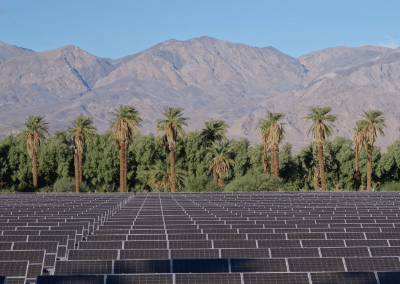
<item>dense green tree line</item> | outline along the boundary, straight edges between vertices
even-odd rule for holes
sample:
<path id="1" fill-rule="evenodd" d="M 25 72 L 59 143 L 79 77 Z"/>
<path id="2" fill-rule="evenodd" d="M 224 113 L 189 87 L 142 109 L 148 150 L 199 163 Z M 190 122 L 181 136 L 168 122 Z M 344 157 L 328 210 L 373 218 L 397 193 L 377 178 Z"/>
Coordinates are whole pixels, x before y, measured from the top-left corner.
<path id="1" fill-rule="evenodd" d="M 248 139 L 228 140 L 227 158 L 234 162 L 227 170 L 224 181 L 224 190 L 235 190 L 235 187 L 246 187 L 246 184 L 262 189 L 267 184 L 286 190 L 315 190 L 314 176 L 318 174 L 319 158 L 317 141 L 302 148 L 298 155 L 292 155 L 292 146 L 288 143 L 282 145 L 279 154 L 279 178 L 272 177 L 268 174 L 264 174 L 264 144 L 250 146 Z M 128 191 L 163 190 L 169 186 L 159 177 L 169 171 L 170 157 L 169 152 L 164 150 L 161 140 L 153 135 L 145 135 L 137 134 L 128 147 L 127 164 L 127 187 Z M 176 137 L 175 152 L 176 159 L 177 191 L 220 190 L 213 179 L 213 172 L 210 166 L 211 157 L 207 142 L 203 139 L 201 131 L 194 131 Z M 367 180 L 367 163 L 368 155 L 366 146 L 359 152 L 360 183 L 355 178 L 355 154 L 353 140 L 337 137 L 331 141 L 325 140 L 323 144 L 323 157 L 325 168 L 326 190 L 352 190 L 365 189 Z M 86 146 L 82 164 L 82 182 L 90 191 L 120 191 L 120 156 L 116 142 L 109 139 L 110 133 L 106 132 L 93 138 L 93 142 Z M 74 178 L 74 150 L 66 129 L 55 132 L 42 141 L 38 155 L 37 181 L 39 189 L 53 186 L 57 180 Z M 16 136 L 10 136 L 0 141 L 0 180 L 2 184 L 1 190 L 22 191 L 33 191 L 32 166 L 23 133 Z M 400 179 L 400 139 L 388 147 L 387 153 L 381 154 L 380 147 L 372 146 L 372 187 L 376 189 L 383 185 Z M 271 160 L 271 152 L 268 148 L 267 159 Z M 254 184 L 256 177 L 259 184 Z"/>

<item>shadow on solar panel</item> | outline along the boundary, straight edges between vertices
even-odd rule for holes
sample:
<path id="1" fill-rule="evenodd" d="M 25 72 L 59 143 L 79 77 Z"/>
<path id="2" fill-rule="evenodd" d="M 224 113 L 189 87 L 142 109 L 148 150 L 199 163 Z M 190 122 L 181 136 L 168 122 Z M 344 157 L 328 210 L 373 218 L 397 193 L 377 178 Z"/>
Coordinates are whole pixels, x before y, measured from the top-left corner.
<path id="1" fill-rule="evenodd" d="M 374 272 L 332 272 L 330 273 L 311 273 L 312 284 L 332 284 L 341 283 L 358 284 L 362 283 L 363 284 L 376 284 L 377 282 Z M 397 282 L 380 282 L 381 284 L 388 283 L 399 283 L 397 278 Z"/>
<path id="2" fill-rule="evenodd" d="M 75 275 L 73 276 L 38 276 L 37 279 L 36 284 L 104 284 L 105 282 L 105 275 Z"/>

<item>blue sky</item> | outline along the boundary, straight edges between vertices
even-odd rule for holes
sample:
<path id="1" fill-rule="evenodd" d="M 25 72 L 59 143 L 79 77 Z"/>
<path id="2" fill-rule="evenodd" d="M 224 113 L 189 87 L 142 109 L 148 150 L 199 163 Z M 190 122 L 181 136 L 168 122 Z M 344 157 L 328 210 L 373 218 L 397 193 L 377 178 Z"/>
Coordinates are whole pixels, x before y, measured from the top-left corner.
<path id="1" fill-rule="evenodd" d="M 328 47 L 342 46 L 379 45 L 395 48 L 400 45 L 400 1 L 382 1 L 329 0 L 261 1 L 179 0 L 170 1 L 136 0 L 125 1 L 85 0 L 70 0 L 66 1 L 52 0 L 2 0 L 0 4 L 0 41 L 37 51 L 43 51 L 70 44 L 76 45 L 97 56 L 115 59 L 141 51 L 163 41 L 170 39 L 185 40 L 196 37 L 208 36 L 236 43 L 241 43 L 256 47 L 272 46 L 287 54 L 296 57 Z"/>

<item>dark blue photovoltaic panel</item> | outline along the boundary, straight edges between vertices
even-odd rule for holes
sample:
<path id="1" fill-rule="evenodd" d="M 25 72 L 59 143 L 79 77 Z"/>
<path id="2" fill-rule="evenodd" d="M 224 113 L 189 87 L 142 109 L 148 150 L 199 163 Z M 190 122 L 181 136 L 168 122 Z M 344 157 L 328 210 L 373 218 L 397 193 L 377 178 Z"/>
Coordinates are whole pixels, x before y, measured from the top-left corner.
<path id="1" fill-rule="evenodd" d="M 118 260 L 114 262 L 114 274 L 133 274 L 154 273 L 170 273 L 171 270 L 170 265 L 170 260 Z"/>
<path id="2" fill-rule="evenodd" d="M 173 259 L 173 273 L 229 273 L 228 259 Z"/>
<path id="3" fill-rule="evenodd" d="M 81 275 L 67 276 L 45 275 L 47 276 L 41 275 L 43 276 L 38 276 L 37 279 L 36 284 L 104 284 L 105 282 L 105 275 Z"/>
<path id="4" fill-rule="evenodd" d="M 377 284 L 376 278 L 374 272 L 332 272 L 328 273 L 311 273 L 312 284 L 336 284 L 340 283 L 353 284 Z"/>

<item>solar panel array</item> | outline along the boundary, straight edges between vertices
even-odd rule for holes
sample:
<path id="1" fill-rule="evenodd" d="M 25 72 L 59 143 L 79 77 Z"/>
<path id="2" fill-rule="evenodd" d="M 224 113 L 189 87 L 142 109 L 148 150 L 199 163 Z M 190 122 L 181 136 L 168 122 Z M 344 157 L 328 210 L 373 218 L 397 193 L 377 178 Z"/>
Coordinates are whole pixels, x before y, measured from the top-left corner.
<path id="1" fill-rule="evenodd" d="M 6 275 L 8 284 L 11 280 L 35 283 L 44 283 L 252 283 L 400 283 L 400 194 L 392 192 L 271 193 L 194 193 L 88 194 L 75 195 L 33 194 L 2 195 L 0 203 L 0 256 L 0 275 Z M 3 260 L 12 260 L 20 272 L 26 267 L 24 275 L 1 266 Z"/>
<path id="2" fill-rule="evenodd" d="M 83 240 L 115 213 L 135 196 L 131 194 L 82 194 L 78 195 L 74 194 L 1 194 L 0 203 L 0 276 L 0 282 L 5 281 L 9 284 L 35 283 L 38 275 L 53 274 L 57 260 L 66 259 L 68 252 L 76 249 L 78 242 Z"/>

